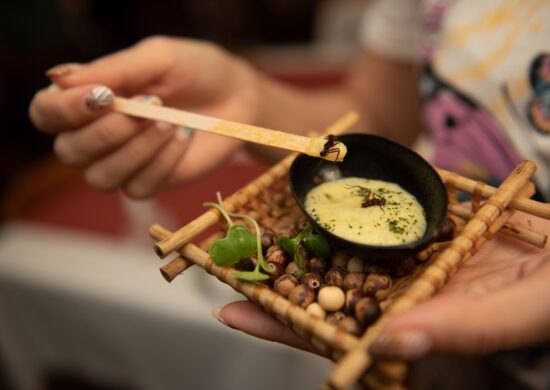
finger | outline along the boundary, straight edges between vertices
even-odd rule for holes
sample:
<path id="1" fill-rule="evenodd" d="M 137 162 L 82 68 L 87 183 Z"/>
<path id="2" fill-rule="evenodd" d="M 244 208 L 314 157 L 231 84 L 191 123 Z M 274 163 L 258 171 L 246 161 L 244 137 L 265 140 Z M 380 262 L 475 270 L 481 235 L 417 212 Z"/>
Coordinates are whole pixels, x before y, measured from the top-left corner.
<path id="1" fill-rule="evenodd" d="M 262 339 L 281 343 L 306 351 L 318 354 L 320 353 L 310 344 L 290 330 L 287 326 L 272 317 L 254 304 L 248 301 L 237 301 L 224 306 L 223 308 L 214 310 L 213 314 L 219 321 L 228 326 L 235 329 L 240 330 L 248 334 Z"/>
<path id="2" fill-rule="evenodd" d="M 172 174 L 176 166 L 189 146 L 191 138 L 188 132 L 184 132 L 182 129 L 178 129 L 173 137 L 156 156 L 153 160 L 137 173 L 124 185 L 123 190 L 125 194 L 132 198 L 145 198 L 150 197 L 161 191 L 167 185 L 168 179 Z"/>
<path id="3" fill-rule="evenodd" d="M 167 142 L 171 139 L 175 131 L 175 127 L 164 123 L 152 123 L 142 132 L 137 135 L 121 147 L 93 164 L 85 171 L 85 175 L 86 179 L 91 186 L 100 191 L 110 191 L 119 188 L 136 173 L 140 169 L 153 159 L 156 154 L 162 147 Z"/>
<path id="4" fill-rule="evenodd" d="M 54 145 L 54 150 L 61 161 L 67 164 L 81 166 L 87 165 L 102 156 L 114 150 L 122 145 L 145 128 L 151 122 L 117 113 L 109 113 L 78 130 L 65 132 L 57 136 Z M 132 99 L 151 104 L 158 104 L 156 96 L 139 96 Z"/>
<path id="5" fill-rule="evenodd" d="M 90 83 L 100 83 L 108 86 L 119 94 L 130 95 L 143 92 L 143 87 L 162 76 L 170 68 L 170 51 L 172 46 L 169 39 L 161 38 L 149 38 L 127 49 L 108 55 L 86 64 L 64 64 L 56 66 L 46 72 L 49 78 L 63 88 L 67 88 Z"/>
<path id="6" fill-rule="evenodd" d="M 79 127 L 92 121 L 105 113 L 112 102 L 113 98 L 112 91 L 103 86 L 93 85 L 85 85 L 65 90 L 61 90 L 54 88 L 50 88 L 44 89 L 37 93 L 30 104 L 29 113 L 31 120 L 36 127 L 41 130 L 48 133 L 55 133 L 69 129 Z"/>
<path id="7" fill-rule="evenodd" d="M 499 350 L 528 346 L 550 340 L 550 308 L 545 302 L 541 302 L 540 298 L 549 294 L 548 281 L 550 277 L 550 256 L 541 256 L 536 261 L 528 264 L 525 271 L 531 274 L 507 288 L 481 298 L 475 298 L 459 295 L 452 295 L 437 297 L 428 302 L 406 312 L 391 321 L 371 346 L 371 352 L 387 357 L 403 359 L 416 359 L 433 352 L 441 352 L 471 355 L 482 354 Z"/>

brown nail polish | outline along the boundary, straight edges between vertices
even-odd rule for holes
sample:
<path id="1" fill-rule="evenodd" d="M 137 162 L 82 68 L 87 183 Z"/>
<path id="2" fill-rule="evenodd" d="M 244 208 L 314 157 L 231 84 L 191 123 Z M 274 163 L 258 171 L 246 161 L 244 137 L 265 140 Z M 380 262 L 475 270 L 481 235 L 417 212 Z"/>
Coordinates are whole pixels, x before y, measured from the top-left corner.
<path id="1" fill-rule="evenodd" d="M 46 76 L 50 78 L 61 77 L 66 76 L 73 72 L 75 68 L 79 66 L 79 64 L 75 63 L 66 63 L 68 64 L 63 64 L 55 66 L 46 71 Z"/>

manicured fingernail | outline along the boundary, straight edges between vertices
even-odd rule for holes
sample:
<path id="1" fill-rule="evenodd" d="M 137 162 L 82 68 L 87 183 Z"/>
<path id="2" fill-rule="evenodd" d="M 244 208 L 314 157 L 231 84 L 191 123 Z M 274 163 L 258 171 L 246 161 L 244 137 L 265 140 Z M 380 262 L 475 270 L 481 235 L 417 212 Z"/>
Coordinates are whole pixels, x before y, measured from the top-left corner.
<path id="1" fill-rule="evenodd" d="M 154 95 L 142 95 L 138 97 L 137 100 L 143 103 L 150 104 L 158 106 L 160 106 L 162 105 L 162 101 L 158 96 Z"/>
<path id="2" fill-rule="evenodd" d="M 86 97 L 86 104 L 89 109 L 93 110 L 101 108 L 106 107 L 112 104 L 114 97 L 112 90 L 105 86 L 97 86 L 92 90 L 90 95 Z"/>
<path id="3" fill-rule="evenodd" d="M 52 78 L 66 76 L 73 72 L 76 68 L 80 66 L 80 64 L 76 63 L 67 63 L 65 64 L 61 64 L 53 67 L 46 71 L 46 76 L 50 78 Z"/>
<path id="4" fill-rule="evenodd" d="M 224 320 L 220 317 L 221 308 L 214 308 L 212 311 L 212 315 L 220 322 L 225 325 L 227 325 Z"/>
<path id="5" fill-rule="evenodd" d="M 182 142 L 186 141 L 192 137 L 194 133 L 194 129 L 193 129 L 186 127 L 178 127 L 178 130 L 174 136 L 177 142 Z"/>
<path id="6" fill-rule="evenodd" d="M 416 359 L 424 356 L 432 349 L 432 342 L 430 338 L 425 332 L 415 331 L 409 331 L 391 335 L 383 334 L 379 335 L 372 343 L 369 349 L 372 353 L 381 356 L 393 358 L 398 358 L 408 360 Z"/>
<path id="7" fill-rule="evenodd" d="M 190 136 L 194 135 L 195 131 L 195 129 L 190 127 L 182 126 L 180 128 L 182 131 Z"/>
<path id="8" fill-rule="evenodd" d="M 174 127 L 175 126 L 169 123 L 160 121 L 156 121 L 155 123 L 155 127 L 158 131 L 163 132 L 165 132 Z"/>

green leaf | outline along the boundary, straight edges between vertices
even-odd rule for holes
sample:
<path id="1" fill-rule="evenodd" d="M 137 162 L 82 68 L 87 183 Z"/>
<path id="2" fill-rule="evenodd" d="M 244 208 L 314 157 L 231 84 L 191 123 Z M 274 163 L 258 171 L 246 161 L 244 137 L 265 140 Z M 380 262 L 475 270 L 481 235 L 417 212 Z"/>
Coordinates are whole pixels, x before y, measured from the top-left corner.
<path id="1" fill-rule="evenodd" d="M 256 237 L 243 225 L 234 224 L 229 229 L 225 238 L 217 240 L 212 244 L 209 250 L 210 257 L 215 264 L 221 266 L 229 266 L 235 264 L 242 259 L 248 258 L 256 252 Z"/>
<path id="2" fill-rule="evenodd" d="M 295 252 L 298 244 L 299 243 L 294 240 L 288 237 L 283 236 L 278 239 L 277 243 L 287 254 L 292 256 Z"/>
<path id="3" fill-rule="evenodd" d="M 302 244 L 308 252 L 313 255 L 325 258 L 329 258 L 331 254 L 331 251 L 327 241 L 323 235 L 311 229 L 304 237 L 302 240 Z"/>
<path id="4" fill-rule="evenodd" d="M 270 276 L 260 272 L 257 270 L 253 270 L 255 271 L 235 271 L 234 273 L 235 277 L 241 280 L 243 280 L 251 282 L 256 282 L 266 280 L 270 278 Z"/>

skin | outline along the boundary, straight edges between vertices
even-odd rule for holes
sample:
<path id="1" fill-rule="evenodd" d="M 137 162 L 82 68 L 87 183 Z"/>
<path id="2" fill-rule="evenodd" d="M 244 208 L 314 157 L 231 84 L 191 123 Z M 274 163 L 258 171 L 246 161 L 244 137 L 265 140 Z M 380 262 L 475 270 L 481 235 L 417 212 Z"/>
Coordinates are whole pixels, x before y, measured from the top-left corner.
<path id="1" fill-rule="evenodd" d="M 305 134 L 314 129 L 321 129 L 352 108 L 360 113 L 362 121 L 356 129 L 381 134 L 407 145 L 411 144 L 421 132 L 416 66 L 381 57 L 373 53 L 362 53 L 351 67 L 345 81 L 334 89 L 310 92 L 281 84 L 256 71 L 244 61 L 209 43 L 154 36 L 124 50 L 86 64 L 65 66 L 64 72 L 48 72 L 54 87 L 37 91 L 28 112 L 37 129 L 55 136 L 55 154 L 66 164 L 82 167 L 91 186 L 101 191 L 121 190 L 131 198 L 145 198 L 204 174 L 219 166 L 244 144 L 235 140 L 200 132 L 190 138 L 173 128 L 111 112 L 109 107 L 91 109 L 88 103 L 93 87 L 106 84 L 118 95 L 138 99 L 144 95 L 157 95 L 165 105 L 236 121 Z M 373 345 L 373 352 L 413 359 L 432 352 L 476 354 L 549 341 L 550 307 L 540 298 L 550 295 L 550 260 L 548 249 L 538 250 L 499 237 L 489 242 L 445 287 L 437 297 L 395 318 L 387 327 L 382 338 Z M 261 338 L 280 342 L 310 351 L 314 349 L 281 324 L 248 302 L 237 302 L 228 305 L 215 313 L 227 325 Z M 525 225 L 528 219 L 539 231 L 550 232 L 550 222 L 527 216 L 517 216 Z M 247 145 L 250 150 L 270 159 L 281 157 L 278 151 Z"/>

